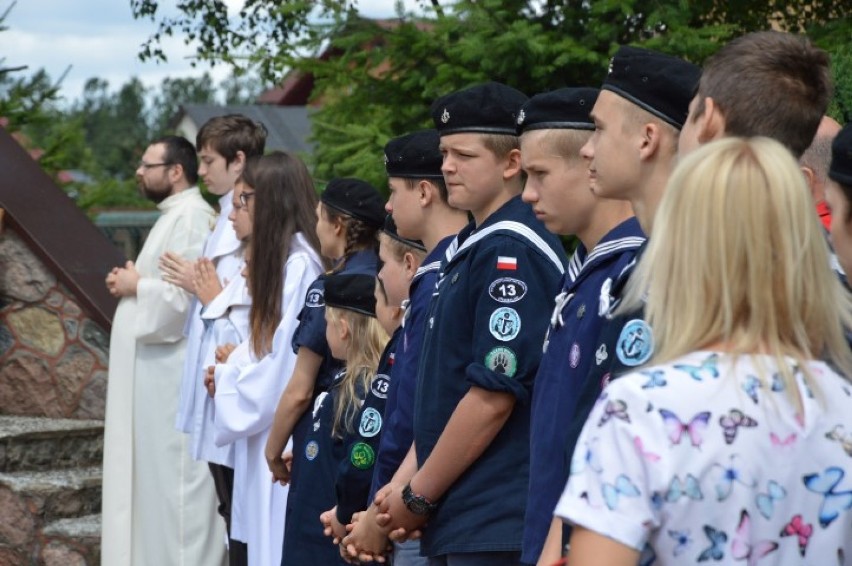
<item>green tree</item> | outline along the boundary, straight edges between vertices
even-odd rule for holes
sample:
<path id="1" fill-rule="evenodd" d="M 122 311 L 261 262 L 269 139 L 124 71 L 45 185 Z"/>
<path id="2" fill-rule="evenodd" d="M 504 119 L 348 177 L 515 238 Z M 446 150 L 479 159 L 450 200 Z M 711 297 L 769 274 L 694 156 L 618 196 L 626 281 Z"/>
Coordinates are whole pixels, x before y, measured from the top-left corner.
<path id="1" fill-rule="evenodd" d="M 421 14 L 404 13 L 399 3 L 395 19 L 378 22 L 360 18 L 356 2 L 326 0 L 321 2 L 248 0 L 238 14 L 229 14 L 223 1 L 191 0 L 181 3 L 178 17 L 160 18 L 158 0 L 130 0 L 135 17 L 154 20 L 157 28 L 139 54 L 144 59 L 165 59 L 161 44 L 163 37 L 179 33 L 196 46 L 197 62 L 225 62 L 240 70 L 255 65 L 266 79 L 280 81 L 286 71 L 312 73 L 315 83 L 314 96 L 322 105 L 312 118 L 315 145 L 314 172 L 321 179 L 342 175 L 356 175 L 384 184 L 380 149 L 389 137 L 429 125 L 428 106 L 437 96 L 480 80 L 500 80 L 531 94 L 568 85 L 599 84 L 605 72 L 607 61 L 619 44 L 637 44 L 679 55 L 699 64 L 728 39 L 743 33 L 769 27 L 807 33 L 820 45 L 833 53 L 845 46 L 852 32 L 851 7 L 846 0 L 817 0 L 812 2 L 769 0 L 729 3 L 716 0 L 595 0 L 582 2 L 499 0 L 468 0 L 420 2 Z"/>
<path id="2" fill-rule="evenodd" d="M 155 137 L 169 132 L 169 125 L 177 114 L 181 105 L 190 103 L 205 104 L 211 104 L 215 102 L 217 88 L 209 74 L 205 72 L 201 77 L 166 78 L 162 81 L 158 90 L 154 95 L 150 113 L 151 130 Z"/>

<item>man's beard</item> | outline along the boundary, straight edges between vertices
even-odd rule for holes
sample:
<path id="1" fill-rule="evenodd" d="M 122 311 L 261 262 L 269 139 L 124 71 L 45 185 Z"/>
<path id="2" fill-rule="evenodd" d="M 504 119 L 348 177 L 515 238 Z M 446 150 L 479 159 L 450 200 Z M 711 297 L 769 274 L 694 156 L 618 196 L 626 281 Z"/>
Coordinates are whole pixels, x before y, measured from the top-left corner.
<path id="1" fill-rule="evenodd" d="M 173 187 L 169 185 L 161 189 L 153 188 L 146 186 L 144 182 L 138 184 L 139 191 L 142 196 L 156 204 L 160 203 L 168 197 L 172 195 L 173 191 Z"/>

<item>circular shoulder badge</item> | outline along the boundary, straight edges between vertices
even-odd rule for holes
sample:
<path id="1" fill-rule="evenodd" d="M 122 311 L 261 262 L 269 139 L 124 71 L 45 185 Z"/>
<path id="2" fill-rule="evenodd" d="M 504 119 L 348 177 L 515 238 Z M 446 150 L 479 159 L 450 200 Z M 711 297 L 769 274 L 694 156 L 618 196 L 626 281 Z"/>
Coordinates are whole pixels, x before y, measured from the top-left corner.
<path id="1" fill-rule="evenodd" d="M 501 303 L 513 303 L 522 299 L 527 292 L 527 285 L 522 281 L 514 278 L 504 277 L 494 280 L 489 287 L 489 294 L 492 299 Z"/>
<path id="2" fill-rule="evenodd" d="M 305 450 L 305 456 L 309 461 L 313 461 L 317 457 L 319 450 L 319 444 L 315 441 L 311 441 L 306 444 Z"/>
<path id="3" fill-rule="evenodd" d="M 626 366 L 632 367 L 640 365 L 648 361 L 653 353 L 654 349 L 654 343 L 652 331 L 649 325 L 644 321 L 640 319 L 633 319 L 626 323 L 621 332 L 616 344 L 616 354 L 619 361 Z"/>
<path id="4" fill-rule="evenodd" d="M 496 347 L 489 351 L 485 358 L 484 363 L 487 368 L 492 371 L 503 374 L 510 378 L 516 374 L 517 370 L 517 359 L 515 354 L 511 349 L 504 347 Z"/>
<path id="5" fill-rule="evenodd" d="M 306 306 L 315 308 L 324 306 L 324 291 L 321 289 L 312 289 L 307 292 L 305 303 Z"/>
<path id="6" fill-rule="evenodd" d="M 382 418 L 381 413 L 374 408 L 368 407 L 363 411 L 359 426 L 359 434 L 363 437 L 370 438 L 375 436 L 380 432 L 382 425 Z"/>
<path id="7" fill-rule="evenodd" d="M 508 307 L 502 307 L 497 309 L 491 314 L 489 322 L 489 329 L 492 336 L 498 340 L 503 341 L 510 341 L 518 336 L 521 326 L 521 319 L 518 313 L 515 309 Z"/>
<path id="8" fill-rule="evenodd" d="M 389 390 L 390 382 L 387 376 L 383 374 L 377 374 L 371 382 L 371 394 L 380 399 L 386 399 Z"/>
<path id="9" fill-rule="evenodd" d="M 362 442 L 358 442 L 353 445 L 350 454 L 350 462 L 357 468 L 363 470 L 370 468 L 375 463 L 375 454 L 373 448 L 367 444 Z"/>

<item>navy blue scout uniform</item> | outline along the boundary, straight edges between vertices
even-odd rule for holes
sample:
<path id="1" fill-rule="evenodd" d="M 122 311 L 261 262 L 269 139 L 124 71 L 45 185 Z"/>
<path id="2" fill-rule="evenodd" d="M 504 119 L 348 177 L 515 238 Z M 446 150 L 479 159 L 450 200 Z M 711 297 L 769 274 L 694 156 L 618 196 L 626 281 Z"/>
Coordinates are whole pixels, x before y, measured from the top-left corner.
<path id="1" fill-rule="evenodd" d="M 571 260 L 562 281 L 543 348 L 543 356 L 536 375 L 531 409 L 530 464 L 529 488 L 524 528 L 521 561 L 526 564 L 537 564 L 553 518 L 553 511 L 568 479 L 568 469 L 560 457 L 558 447 L 565 446 L 567 429 L 576 405 L 578 394 L 583 390 L 590 366 L 593 362 L 595 341 L 603 324 L 608 305 L 602 296 L 608 296 L 609 287 L 645 239 L 637 220 L 631 218 L 614 227 L 589 251 L 580 243 Z M 537 129 L 594 130 L 594 124 L 589 115 L 598 95 L 598 90 L 590 88 L 566 88 L 535 96 L 524 105 L 518 133 Z"/>
<path id="2" fill-rule="evenodd" d="M 601 88 L 609 90 L 680 130 L 687 117 L 689 104 L 694 95 L 700 76 L 700 69 L 684 60 L 640 48 L 622 46 L 611 60 L 609 73 Z M 606 321 L 595 346 L 595 362 L 591 367 L 585 390 L 580 393 L 574 416 L 569 428 L 564 458 L 569 464 L 578 438 L 586 419 L 602 389 L 609 380 L 649 361 L 654 351 L 653 335 L 641 309 L 616 316 L 613 314 L 622 299 L 626 285 L 644 249 L 644 245 L 637 251 L 636 258 L 614 279 L 609 293 L 602 296 L 602 301 L 610 303 Z"/>
<path id="3" fill-rule="evenodd" d="M 423 531 L 422 554 L 431 557 L 460 553 L 503 553 L 507 557 L 520 551 L 528 479 L 530 395 L 553 297 L 567 260 L 559 240 L 547 231 L 518 195 L 505 203 L 478 226 L 470 223 L 451 244 L 429 311 L 418 372 L 414 427 L 418 467 L 424 466 L 455 408 L 472 386 L 513 395 L 517 401 L 509 418 L 479 458 L 459 477 L 438 502 Z M 514 135 L 517 114 L 526 97 L 508 86 L 488 83 L 438 99 L 432 108 L 433 119 L 441 135 L 468 132 Z"/>
<path id="4" fill-rule="evenodd" d="M 288 496 L 287 517 L 281 566 L 301 566 L 307 564 L 346 564 L 339 556 L 339 550 L 330 537 L 325 536 L 319 518 L 320 514 L 332 508 L 336 499 L 335 489 L 339 465 L 347 455 L 346 439 L 332 436 L 336 398 L 346 370 L 341 369 L 335 376 L 330 389 L 317 397 L 313 410 L 309 413 L 311 425 L 303 443 L 293 445 L 293 463 L 299 462 L 303 467 L 302 489 L 295 492 L 291 490 Z M 330 306 L 375 316 L 374 278 L 365 274 L 333 274 L 326 277 L 325 292 L 325 303 Z M 373 382 L 378 386 L 379 373 L 383 370 L 379 369 Z"/>
<path id="5" fill-rule="evenodd" d="M 410 448 L 413 438 L 413 415 L 418 361 L 420 356 L 426 313 L 437 280 L 441 260 L 453 237 L 446 237 L 425 258 L 411 282 L 402 325 L 403 329 L 402 341 L 397 350 L 384 417 L 385 425 L 379 448 L 370 495 L 370 500 L 380 488 L 389 483 Z M 385 146 L 385 164 L 388 177 L 417 180 L 424 179 L 444 179 L 441 171 L 442 157 L 439 149 L 440 137 L 435 129 L 419 131 L 392 139 Z M 391 232 L 386 229 L 387 234 L 413 246 L 417 243 L 400 238 L 395 229 Z"/>
<path id="6" fill-rule="evenodd" d="M 292 338 L 293 351 L 297 353 L 300 347 L 306 347 L 323 358 L 314 387 L 313 399 L 331 387 L 334 377 L 341 368 L 341 364 L 331 356 L 326 340 L 324 287 L 327 274 L 323 274 L 313 282 L 307 291 L 303 308 L 299 315 L 299 324 Z M 321 196 L 321 201 L 324 205 L 377 228 L 381 227 L 385 216 L 383 199 L 376 189 L 362 180 L 341 178 L 330 181 Z M 378 257 L 374 249 L 359 250 L 340 260 L 332 273 L 369 275 L 374 278 L 377 272 Z M 295 425 L 293 433 L 293 446 L 304 446 L 305 438 L 313 423 L 310 412 L 306 411 Z M 292 468 L 288 502 L 287 521 L 289 525 L 290 501 L 299 487 L 302 462 L 295 458 Z"/>

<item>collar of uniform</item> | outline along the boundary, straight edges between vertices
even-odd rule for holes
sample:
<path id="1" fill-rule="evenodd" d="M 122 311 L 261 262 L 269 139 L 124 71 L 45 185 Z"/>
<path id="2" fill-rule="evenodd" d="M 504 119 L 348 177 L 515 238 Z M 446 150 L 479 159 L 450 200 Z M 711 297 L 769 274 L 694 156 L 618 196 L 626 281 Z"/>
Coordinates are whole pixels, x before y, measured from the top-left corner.
<path id="1" fill-rule="evenodd" d="M 582 263 L 576 276 L 569 286 L 573 287 L 598 265 L 609 260 L 613 256 L 619 255 L 628 250 L 635 250 L 643 246 L 646 239 L 635 217 L 631 217 L 610 230 L 596 245 L 591 252 L 580 258 Z M 578 251 L 583 245 L 579 244 Z"/>
<path id="2" fill-rule="evenodd" d="M 446 253 L 447 263 L 451 263 L 459 257 L 463 256 L 465 251 L 464 244 L 470 237 L 496 223 L 508 218 L 517 218 L 519 213 L 523 212 L 524 208 L 529 209 L 530 207 L 522 202 L 520 194 L 510 199 L 489 216 L 482 224 L 477 226 L 473 220 L 461 231 L 450 245 Z"/>
<path id="3" fill-rule="evenodd" d="M 350 255 L 345 261 L 345 267 L 342 269 L 347 272 L 370 273 L 375 274 L 376 271 L 377 259 L 376 253 L 372 250 L 359 250 Z"/>
<path id="4" fill-rule="evenodd" d="M 200 192 L 197 187 L 190 187 L 168 197 L 156 205 L 161 212 L 166 212 L 170 209 L 175 207 L 181 204 L 185 201 L 195 198 L 201 198 Z"/>
<path id="5" fill-rule="evenodd" d="M 610 294 L 613 298 L 620 299 L 628 282 L 630 279 L 639 261 L 647 248 L 647 240 L 636 248 L 636 253 L 632 261 L 624 267 L 624 268 L 613 283 Z"/>
<path id="6" fill-rule="evenodd" d="M 428 253 L 424 259 L 421 265 L 416 272 L 411 284 L 412 286 L 423 277 L 426 273 L 439 271 L 443 259 L 448 248 L 455 239 L 455 236 L 448 236 L 438 242 L 433 250 Z"/>

